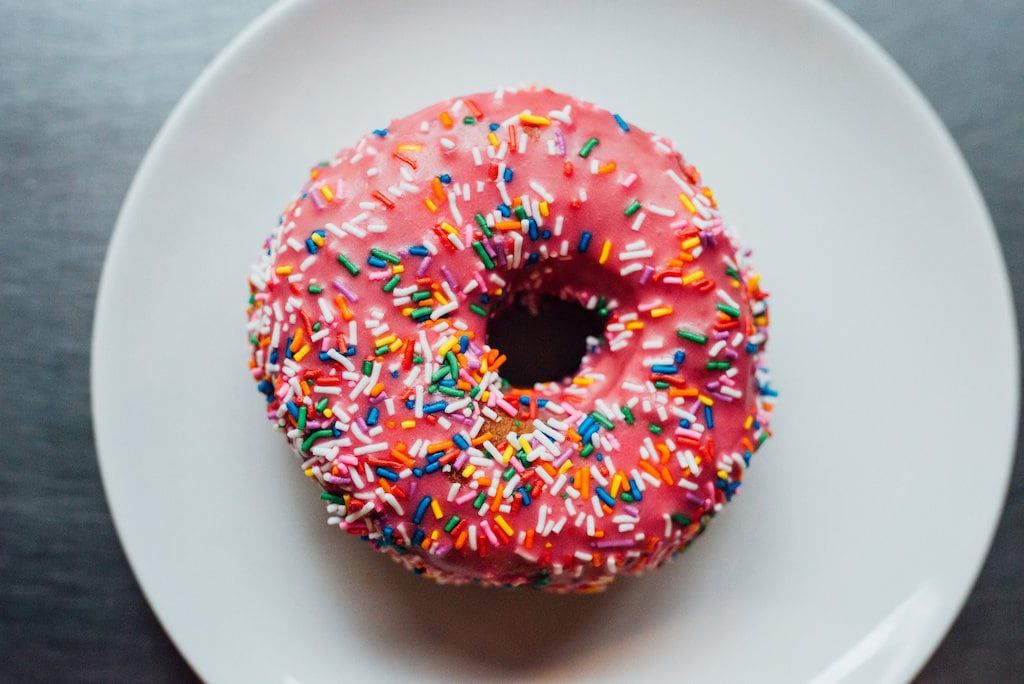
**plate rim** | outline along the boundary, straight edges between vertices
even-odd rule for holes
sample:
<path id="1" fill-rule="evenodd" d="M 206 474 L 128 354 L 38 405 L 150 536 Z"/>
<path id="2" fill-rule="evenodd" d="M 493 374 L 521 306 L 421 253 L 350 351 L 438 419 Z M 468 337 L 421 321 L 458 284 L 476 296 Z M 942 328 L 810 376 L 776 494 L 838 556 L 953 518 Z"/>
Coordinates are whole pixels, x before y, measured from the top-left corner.
<path id="1" fill-rule="evenodd" d="M 89 387 L 91 423 L 102 489 L 119 543 L 148 606 L 166 635 L 180 655 L 200 678 L 209 681 L 208 672 L 182 645 L 155 604 L 155 590 L 144 583 L 137 570 L 138 546 L 132 547 L 124 537 L 121 517 L 127 513 L 119 510 L 110 481 L 111 457 L 104 455 L 100 415 L 107 412 L 97 390 L 98 354 L 109 316 L 106 312 L 112 295 L 112 266 L 123 250 L 124 236 L 130 229 L 127 217 L 133 209 L 138 191 L 148 180 L 155 162 L 182 127 L 189 112 L 214 81 L 228 71 L 243 49 L 273 24 L 316 0 L 277 0 L 240 30 L 200 72 L 169 112 L 142 157 L 122 200 L 106 249 L 96 294 L 90 342 Z M 1008 326 L 1013 348 L 1019 350 L 1020 343 L 1014 295 L 1001 242 L 980 188 L 956 141 L 934 108 L 916 84 L 889 53 L 858 24 L 840 9 L 826 0 L 784 0 L 787 4 L 807 10 L 818 20 L 852 39 L 877 68 L 879 76 L 893 81 L 919 118 L 930 126 L 932 136 L 964 182 L 964 201 L 970 200 L 987 230 L 981 231 L 998 258 L 1003 305 L 1013 325 Z M 975 586 L 989 553 L 1004 510 L 1020 436 L 1019 421 L 1011 426 L 1010 452 L 1004 455 L 999 503 L 987 524 L 982 551 L 971 562 L 970 581 L 959 587 L 953 610 L 936 621 L 943 626 L 923 637 L 915 657 L 903 660 L 901 676 L 910 680 L 925 666 L 956 621 Z M 1015 379 L 1013 394 L 1013 414 L 1019 417 L 1021 408 L 1020 353 L 1011 355 L 1012 374 Z"/>

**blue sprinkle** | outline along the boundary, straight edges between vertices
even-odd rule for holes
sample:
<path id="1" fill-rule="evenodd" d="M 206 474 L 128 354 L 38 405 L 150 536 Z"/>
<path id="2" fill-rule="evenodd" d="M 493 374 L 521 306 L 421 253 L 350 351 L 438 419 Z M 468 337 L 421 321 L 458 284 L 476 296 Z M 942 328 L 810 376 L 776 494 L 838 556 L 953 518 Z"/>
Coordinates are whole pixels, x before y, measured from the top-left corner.
<path id="1" fill-rule="evenodd" d="M 612 114 L 616 122 L 623 131 L 628 133 L 630 130 L 629 126 L 622 117 L 618 114 Z"/>
<path id="2" fill-rule="evenodd" d="M 541 238 L 545 240 L 551 239 L 552 235 L 552 234 L 550 230 L 545 229 L 541 233 Z"/>
<path id="3" fill-rule="evenodd" d="M 704 413 L 706 425 L 708 429 L 714 429 L 714 423 L 712 411 L 711 407 L 707 405 L 704 405 Z"/>
<path id="4" fill-rule="evenodd" d="M 285 404 L 290 414 L 297 420 L 299 416 L 299 410 L 297 406 L 294 402 L 289 401 Z"/>
<path id="5" fill-rule="evenodd" d="M 506 183 L 511 182 L 513 178 L 513 172 L 511 168 L 508 167 L 504 170 L 503 179 Z"/>
<path id="6" fill-rule="evenodd" d="M 676 365 L 681 365 L 685 360 L 685 352 L 681 350 L 676 350 L 673 359 Z"/>
<path id="7" fill-rule="evenodd" d="M 311 238 L 306 238 L 305 243 L 307 250 L 310 254 L 316 254 L 318 250 L 316 245 Z"/>
<path id="8" fill-rule="evenodd" d="M 642 493 L 633 478 L 629 478 L 630 491 L 633 497 L 637 501 L 642 501 Z"/>
<path id="9" fill-rule="evenodd" d="M 745 451 L 742 456 L 744 460 L 745 465 L 749 467 L 752 456 L 751 452 L 749 451 Z"/>
<path id="10" fill-rule="evenodd" d="M 432 498 L 429 496 L 425 496 L 419 503 L 412 518 L 412 522 L 417 525 L 421 523 L 428 508 L 432 502 Z"/>
<path id="11" fill-rule="evenodd" d="M 528 221 L 528 235 L 532 241 L 536 241 L 538 239 L 539 235 L 538 227 L 536 221 L 531 217 Z"/>
<path id="12" fill-rule="evenodd" d="M 592 233 L 589 231 L 584 231 L 581 235 L 578 245 L 578 249 L 579 253 L 583 253 L 587 251 L 591 242 L 592 237 Z"/>
<path id="13" fill-rule="evenodd" d="M 383 268 L 387 266 L 387 262 L 375 256 L 370 255 L 367 260 L 367 264 L 374 267 Z"/>
<path id="14" fill-rule="evenodd" d="M 500 125 L 496 123 L 490 123 L 488 127 L 490 131 L 497 131 L 500 127 Z"/>
<path id="15" fill-rule="evenodd" d="M 420 545 L 424 539 L 426 535 L 424 529 L 417 529 L 414 533 L 412 537 L 412 545 Z"/>
<path id="16" fill-rule="evenodd" d="M 548 404 L 549 400 L 541 398 L 540 397 L 537 401 L 538 407 L 544 408 L 542 407 L 544 407 Z"/>
<path id="17" fill-rule="evenodd" d="M 424 468 L 424 472 L 430 474 L 439 471 L 442 467 L 440 463 L 435 461 L 430 463 Z"/>
<path id="18" fill-rule="evenodd" d="M 464 353 L 468 350 L 470 341 L 467 335 L 462 335 L 459 340 L 460 348 L 460 352 Z"/>
<path id="19" fill-rule="evenodd" d="M 454 387 L 456 384 L 455 380 L 449 378 L 445 378 L 438 383 L 441 385 L 447 387 Z"/>
<path id="20" fill-rule="evenodd" d="M 423 469 L 418 467 L 413 467 L 412 470 L 413 474 L 418 478 L 422 477 L 424 473 Z"/>
<path id="21" fill-rule="evenodd" d="M 272 349 L 269 355 L 269 363 L 277 363 L 279 356 L 279 349 Z"/>
<path id="22" fill-rule="evenodd" d="M 689 420 L 684 418 L 685 419 L 680 419 L 679 424 L 680 427 L 689 429 L 688 428 L 692 425 L 691 424 Z"/>
<path id="23" fill-rule="evenodd" d="M 530 404 L 530 397 L 526 395 L 521 395 L 519 398 L 519 403 L 524 406 L 529 406 Z"/>
<path id="24" fill-rule="evenodd" d="M 343 355 L 347 356 L 352 357 L 350 356 L 355 356 L 357 352 L 355 345 L 349 345 L 346 350 L 345 354 Z"/>
<path id="25" fill-rule="evenodd" d="M 391 376 L 396 379 L 399 378 L 400 374 L 401 373 L 397 370 L 395 370 L 391 372 Z"/>
<path id="26" fill-rule="evenodd" d="M 532 499 L 529 494 L 524 487 L 520 487 L 515 490 L 520 492 L 522 497 L 522 502 L 524 506 L 528 506 L 532 503 Z"/>
<path id="27" fill-rule="evenodd" d="M 651 372 L 659 374 L 672 375 L 679 372 L 678 366 L 674 365 L 659 364 L 655 364 L 651 366 Z"/>
<path id="28" fill-rule="evenodd" d="M 322 238 L 326 238 L 326 231 L 322 229 L 317 229 L 312 232 Z"/>
<path id="29" fill-rule="evenodd" d="M 496 206 L 498 210 L 504 218 L 509 218 L 512 214 L 511 208 L 506 204 L 503 203 Z"/>
<path id="30" fill-rule="evenodd" d="M 437 401 L 423 406 L 423 412 L 426 414 L 434 413 L 442 411 L 447 407 L 447 402 L 443 401 Z"/>
<path id="31" fill-rule="evenodd" d="M 445 173 L 438 176 L 439 180 L 444 184 L 448 184 L 451 183 L 452 178 L 451 178 L 450 174 Z"/>
<path id="32" fill-rule="evenodd" d="M 536 264 L 539 260 L 540 256 L 538 252 L 531 252 L 528 257 L 527 264 L 530 265 Z"/>
<path id="33" fill-rule="evenodd" d="M 383 129 L 375 129 L 373 130 L 373 134 L 377 135 L 379 137 L 383 138 L 387 136 L 388 132 L 389 131 L 385 128 L 381 128 Z"/>
<path id="34" fill-rule="evenodd" d="M 379 417 L 379 409 L 375 406 L 369 408 L 365 421 L 368 426 L 373 426 L 377 425 Z"/>
<path id="35" fill-rule="evenodd" d="M 468 449 L 470 445 L 468 441 L 460 434 L 455 434 L 452 438 L 452 442 L 462 450 Z"/>
<path id="36" fill-rule="evenodd" d="M 331 427 L 332 433 L 332 437 L 336 438 L 341 437 L 343 433 L 336 421 Z"/>
<path id="37" fill-rule="evenodd" d="M 319 360 L 321 361 L 328 362 L 332 360 L 327 352 L 318 352 Z"/>
<path id="38" fill-rule="evenodd" d="M 415 400 L 412 398 L 410 398 L 406 400 L 405 405 L 407 409 L 413 409 L 415 405 Z"/>
<path id="39" fill-rule="evenodd" d="M 429 255 L 429 252 L 425 246 L 419 245 L 414 245 L 409 247 L 408 252 L 410 255 L 419 256 L 425 256 Z"/>
<path id="40" fill-rule="evenodd" d="M 375 471 L 378 476 L 386 478 L 390 481 L 394 482 L 398 481 L 399 477 L 397 473 L 390 469 L 382 466 L 378 466 Z"/>
<path id="41" fill-rule="evenodd" d="M 437 461 L 444 455 L 444 451 L 438 451 L 436 452 L 432 452 L 427 454 L 427 459 L 430 464 Z"/>
<path id="42" fill-rule="evenodd" d="M 603 504 L 604 503 L 610 507 L 614 507 L 615 501 L 608 493 L 603 487 L 599 486 L 595 488 L 596 495 L 602 500 Z"/>

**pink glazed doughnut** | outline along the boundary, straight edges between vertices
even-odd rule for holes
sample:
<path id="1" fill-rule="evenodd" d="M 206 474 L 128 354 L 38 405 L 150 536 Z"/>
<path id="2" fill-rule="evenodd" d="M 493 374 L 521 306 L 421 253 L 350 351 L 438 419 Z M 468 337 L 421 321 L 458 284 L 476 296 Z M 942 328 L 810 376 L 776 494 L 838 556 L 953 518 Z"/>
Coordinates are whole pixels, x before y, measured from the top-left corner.
<path id="1" fill-rule="evenodd" d="M 444 582 L 537 587 L 552 591 L 587 591 L 605 588 L 616 576 L 654 568 L 687 546 L 738 488 L 752 455 L 770 434 L 768 420 L 774 395 L 762 364 L 768 321 L 766 296 L 738 243 L 722 222 L 713 193 L 667 139 L 644 131 L 616 114 L 549 89 L 509 89 L 446 100 L 372 132 L 311 171 L 309 180 L 286 208 L 249 278 L 250 367 L 272 421 L 285 433 L 306 474 L 321 486 L 331 525 L 364 539 L 414 571 Z M 507 353 L 488 344 L 487 320 L 515 300 L 543 295 L 574 301 L 603 318 L 603 339 L 592 340 L 576 374 L 565 380 L 516 389 L 501 377 Z"/>

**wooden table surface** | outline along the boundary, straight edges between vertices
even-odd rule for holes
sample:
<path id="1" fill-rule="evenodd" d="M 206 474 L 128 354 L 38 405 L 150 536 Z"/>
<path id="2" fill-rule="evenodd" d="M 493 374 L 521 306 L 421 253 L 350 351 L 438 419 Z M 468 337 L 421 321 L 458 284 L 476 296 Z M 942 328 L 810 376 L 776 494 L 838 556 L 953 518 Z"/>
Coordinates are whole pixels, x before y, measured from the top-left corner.
<path id="1" fill-rule="evenodd" d="M 0 592 L 0 681 L 192 681 L 194 676 L 159 626 L 139 590 L 115 535 L 99 481 L 89 408 L 88 371 L 92 311 L 102 260 L 121 200 L 149 142 L 176 101 L 209 60 L 270 2 L 266 0 L 95 0 L 91 2 L 0 0 L 0 321 Z M 933 104 L 964 152 L 991 210 L 1007 260 L 1020 318 L 1024 271 L 1024 1 L 838 0 L 838 4 L 893 55 Z M 986 565 L 959 619 L 920 677 L 921 681 L 1002 682 L 1024 681 L 1024 466 L 1018 457 L 1001 523 Z"/>

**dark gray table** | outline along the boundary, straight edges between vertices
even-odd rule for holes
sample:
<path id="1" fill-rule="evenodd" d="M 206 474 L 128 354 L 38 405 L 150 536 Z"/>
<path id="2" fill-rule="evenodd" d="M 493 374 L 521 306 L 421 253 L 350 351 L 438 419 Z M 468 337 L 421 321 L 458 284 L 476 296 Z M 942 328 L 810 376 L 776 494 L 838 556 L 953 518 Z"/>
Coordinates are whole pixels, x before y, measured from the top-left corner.
<path id="1" fill-rule="evenodd" d="M 0 398 L 0 680 L 190 681 L 193 677 L 146 605 L 118 544 L 99 482 L 89 413 L 88 362 L 93 303 L 104 251 L 122 198 L 147 146 L 170 109 L 201 69 L 229 39 L 270 3 L 266 0 L 96 0 L 92 2 L 0 0 Z M 839 0 L 838 4 L 888 49 L 926 94 L 956 138 L 976 176 L 993 215 L 1008 262 L 1020 317 L 1024 279 L 1024 16 L 1023 0 L 953 1 Z M 1005 512 L 984 571 L 952 631 L 921 675 L 922 681 L 1021 681 L 1024 667 L 1024 469 L 1018 457 Z"/>

